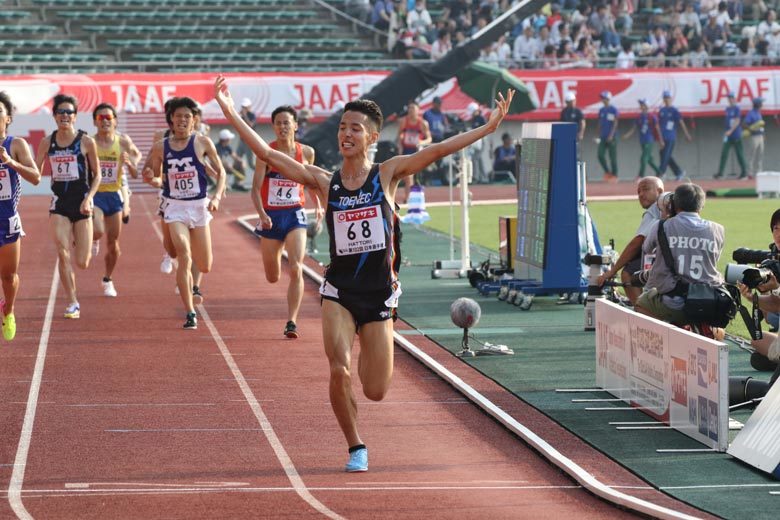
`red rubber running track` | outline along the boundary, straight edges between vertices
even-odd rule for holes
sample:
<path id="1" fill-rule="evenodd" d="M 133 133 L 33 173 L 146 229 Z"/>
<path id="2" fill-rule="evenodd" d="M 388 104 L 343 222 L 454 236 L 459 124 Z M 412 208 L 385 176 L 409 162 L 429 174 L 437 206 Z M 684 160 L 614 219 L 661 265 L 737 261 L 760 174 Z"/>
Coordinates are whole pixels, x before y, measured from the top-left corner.
<path id="1" fill-rule="evenodd" d="M 368 402 L 357 387 L 362 435 L 370 450 L 370 472 L 361 474 L 345 474 L 346 448 L 327 399 L 327 364 L 321 347 L 320 310 L 315 284 L 308 281 L 299 323 L 300 340 L 284 340 L 286 277 L 274 286 L 264 280 L 257 241 L 235 224 L 235 217 L 252 211 L 247 195 L 231 195 L 212 224 L 214 268 L 202 284 L 205 298 L 197 331 L 182 331 L 183 315 L 173 276 L 158 272 L 162 250 L 158 235 L 155 196 L 136 195 L 133 215 L 121 238 L 123 253 L 113 278 L 120 297 L 112 299 L 101 296 L 102 252 L 88 270 L 76 272 L 82 310 L 79 321 L 61 317 L 66 303 L 54 276 L 56 253 L 48 233 L 47 197 L 26 197 L 20 207 L 27 236 L 23 241 L 20 292 L 16 311 L 18 331 L 15 341 L 0 345 L 0 481 L 4 490 L 0 518 L 72 519 L 357 518 L 429 519 L 450 518 L 620 518 L 633 516 L 589 494 L 403 351 L 397 348 L 394 381 L 388 397 L 381 403 Z M 646 485 L 439 349 L 435 355 L 453 366 L 540 433 L 555 437 L 560 448 L 610 485 L 635 487 L 640 497 L 696 514 Z"/>

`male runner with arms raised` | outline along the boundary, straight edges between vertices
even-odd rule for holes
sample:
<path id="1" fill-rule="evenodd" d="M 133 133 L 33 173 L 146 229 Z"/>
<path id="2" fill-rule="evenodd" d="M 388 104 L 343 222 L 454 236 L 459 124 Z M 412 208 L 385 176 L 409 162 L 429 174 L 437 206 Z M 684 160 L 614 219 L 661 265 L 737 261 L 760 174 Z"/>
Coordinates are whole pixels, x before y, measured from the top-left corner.
<path id="1" fill-rule="evenodd" d="M 382 400 L 388 391 L 393 371 L 393 336 L 392 319 L 401 290 L 393 268 L 396 253 L 395 248 L 393 203 L 399 182 L 438 160 L 463 148 L 495 131 L 506 114 L 515 91 L 509 90 L 506 99 L 501 94 L 487 124 L 425 148 L 411 155 L 393 157 L 380 164 L 372 164 L 368 158 L 368 148 L 379 138 L 383 117 L 377 104 L 368 100 L 356 100 L 345 105 L 337 136 L 343 160 L 342 169 L 333 174 L 313 165 L 304 165 L 285 154 L 273 149 L 244 122 L 236 111 L 224 77 L 220 76 L 215 80 L 215 97 L 226 117 L 256 156 L 289 178 L 319 192 L 322 199 L 328 199 L 326 218 L 330 234 L 331 261 L 320 289 L 322 297 L 322 325 L 325 350 L 330 366 L 330 401 L 349 448 L 349 459 L 345 467 L 347 472 L 368 471 L 368 452 L 357 431 L 357 408 L 351 382 L 351 353 L 355 333 L 359 337 L 360 353 L 357 371 L 366 397 L 375 401 Z"/>

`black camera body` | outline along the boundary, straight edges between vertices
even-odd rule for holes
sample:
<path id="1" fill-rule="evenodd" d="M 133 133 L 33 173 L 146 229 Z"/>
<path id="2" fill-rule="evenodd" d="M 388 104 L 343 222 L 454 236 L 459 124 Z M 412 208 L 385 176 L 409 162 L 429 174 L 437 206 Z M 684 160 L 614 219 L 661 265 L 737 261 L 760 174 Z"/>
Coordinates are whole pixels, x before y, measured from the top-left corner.
<path id="1" fill-rule="evenodd" d="M 739 248 L 733 252 L 732 257 L 737 264 L 727 264 L 725 278 L 727 283 L 731 284 L 742 283 L 752 290 L 769 281 L 771 274 L 780 282 L 780 253 L 773 244 L 770 250 L 754 250 L 746 248 Z M 757 267 L 745 264 L 758 264 Z"/>
<path id="2" fill-rule="evenodd" d="M 776 260 L 780 259 L 780 253 L 773 244 L 770 250 L 755 250 L 747 248 L 740 248 L 732 252 L 732 259 L 739 264 L 760 264 L 767 260 Z"/>

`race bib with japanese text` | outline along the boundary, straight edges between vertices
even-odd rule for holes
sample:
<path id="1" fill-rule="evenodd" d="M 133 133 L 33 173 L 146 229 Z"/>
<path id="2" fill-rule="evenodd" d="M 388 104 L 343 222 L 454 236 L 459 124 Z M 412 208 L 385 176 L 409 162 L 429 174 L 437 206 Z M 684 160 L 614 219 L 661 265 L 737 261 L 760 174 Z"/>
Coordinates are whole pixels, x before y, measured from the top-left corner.
<path id="1" fill-rule="evenodd" d="M 339 211 L 334 212 L 333 218 L 337 255 L 342 256 L 369 252 L 384 249 L 386 245 L 385 239 L 384 226 L 381 209 L 378 205 L 358 209 Z"/>

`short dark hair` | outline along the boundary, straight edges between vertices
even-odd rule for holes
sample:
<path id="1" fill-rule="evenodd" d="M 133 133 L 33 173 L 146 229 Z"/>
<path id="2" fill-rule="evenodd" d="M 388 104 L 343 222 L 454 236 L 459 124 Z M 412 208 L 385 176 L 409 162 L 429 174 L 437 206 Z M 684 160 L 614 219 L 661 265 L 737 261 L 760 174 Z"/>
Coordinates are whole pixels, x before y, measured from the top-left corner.
<path id="1" fill-rule="evenodd" d="M 297 112 L 292 106 L 288 105 L 282 105 L 273 110 L 271 117 L 272 124 L 275 120 L 275 117 L 279 114 L 284 112 L 288 113 L 292 116 L 294 121 L 298 122 L 298 117 Z"/>
<path id="2" fill-rule="evenodd" d="M 166 104 L 166 121 L 170 126 L 173 122 L 172 117 L 175 111 L 179 108 L 187 108 L 192 112 L 193 116 L 200 115 L 201 112 L 196 102 L 192 99 L 188 97 L 173 97 Z"/>
<path id="3" fill-rule="evenodd" d="M 64 94 L 57 94 L 53 99 L 53 106 L 52 110 L 55 114 L 60 104 L 68 103 L 72 104 L 76 113 L 78 113 L 78 103 L 75 97 L 70 95 Z"/>
<path id="4" fill-rule="evenodd" d="M 0 103 L 4 105 L 6 109 L 7 115 L 12 116 L 14 111 L 14 107 L 7 92 L 3 91 L 0 91 Z"/>
<path id="5" fill-rule="evenodd" d="M 674 203 L 676 211 L 699 213 L 704 206 L 706 196 L 704 190 L 698 185 L 692 184 L 683 184 L 677 187 L 674 192 Z"/>
<path id="6" fill-rule="evenodd" d="M 777 209 L 772 215 L 770 222 L 770 231 L 775 227 L 773 226 L 780 224 L 780 209 Z"/>
<path id="7" fill-rule="evenodd" d="M 92 113 L 93 119 L 93 120 L 96 118 L 97 114 L 100 110 L 107 109 L 109 109 L 112 113 L 114 118 L 116 119 L 117 117 L 117 113 L 114 106 L 108 103 L 99 103 L 94 109 Z"/>
<path id="8" fill-rule="evenodd" d="M 365 99 L 360 99 L 346 103 L 344 108 L 344 112 L 353 111 L 361 113 L 367 116 L 375 125 L 378 131 L 382 130 L 383 120 L 383 114 L 378 104 L 371 100 Z"/>

